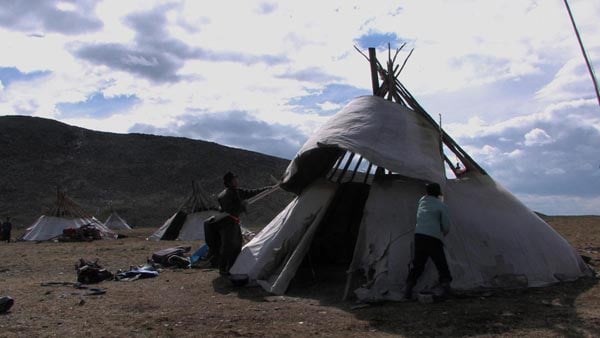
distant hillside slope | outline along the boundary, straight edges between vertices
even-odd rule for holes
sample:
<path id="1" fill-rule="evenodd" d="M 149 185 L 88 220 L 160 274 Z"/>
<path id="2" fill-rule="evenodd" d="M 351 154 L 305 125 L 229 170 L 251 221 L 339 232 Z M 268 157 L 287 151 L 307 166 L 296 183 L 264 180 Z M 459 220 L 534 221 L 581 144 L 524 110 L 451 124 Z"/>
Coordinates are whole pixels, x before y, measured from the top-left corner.
<path id="1" fill-rule="evenodd" d="M 191 192 L 192 180 L 198 180 L 206 192 L 216 195 L 222 188 L 222 176 L 228 169 L 240 175 L 240 186 L 251 188 L 273 184 L 269 179 L 270 175 L 279 178 L 290 161 L 258 153 L 226 147 L 219 144 L 183 138 L 135 134 L 118 134 L 93 131 L 64 124 L 54 120 L 20 116 L 2 116 L 0 120 L 0 217 L 12 216 L 16 224 L 26 226 L 54 204 L 57 185 L 87 211 L 103 221 L 109 215 L 109 200 L 121 216 L 134 226 L 157 227 L 173 214 Z M 284 192 L 278 192 L 253 205 L 245 219 L 248 226 L 264 225 L 291 200 L 292 195 Z"/>

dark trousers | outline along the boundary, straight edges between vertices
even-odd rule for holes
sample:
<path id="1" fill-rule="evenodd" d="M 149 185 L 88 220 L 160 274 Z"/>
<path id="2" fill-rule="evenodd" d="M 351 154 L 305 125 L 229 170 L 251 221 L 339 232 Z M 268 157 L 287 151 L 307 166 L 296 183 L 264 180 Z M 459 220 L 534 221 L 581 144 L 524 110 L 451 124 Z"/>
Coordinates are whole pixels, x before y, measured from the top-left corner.
<path id="1" fill-rule="evenodd" d="M 7 240 L 5 241 L 10 242 L 11 234 L 11 230 L 2 230 L 2 240 Z"/>
<path id="2" fill-rule="evenodd" d="M 423 272 L 426 263 L 429 257 L 432 259 L 438 271 L 440 284 L 449 284 L 452 280 L 443 248 L 443 243 L 438 238 L 420 234 L 415 234 L 414 256 L 411 269 L 410 270 L 407 279 L 407 284 L 411 290 Z"/>
<path id="3" fill-rule="evenodd" d="M 209 249 L 208 255 L 214 268 L 218 267 L 221 273 L 227 273 L 234 263 L 241 250 L 242 244 L 242 236 L 240 227 L 235 220 L 229 217 L 225 217 L 211 222 L 205 222 L 204 226 L 205 234 L 205 241 Z"/>

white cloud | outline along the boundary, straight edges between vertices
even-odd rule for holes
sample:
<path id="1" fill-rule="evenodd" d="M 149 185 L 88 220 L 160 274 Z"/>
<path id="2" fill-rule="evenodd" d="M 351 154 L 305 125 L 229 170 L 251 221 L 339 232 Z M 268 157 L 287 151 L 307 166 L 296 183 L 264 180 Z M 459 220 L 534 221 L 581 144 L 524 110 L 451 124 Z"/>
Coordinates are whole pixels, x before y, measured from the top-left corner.
<path id="1" fill-rule="evenodd" d="M 317 105 L 323 110 L 337 110 L 341 109 L 342 105 L 328 101 L 324 102 Z"/>
<path id="2" fill-rule="evenodd" d="M 515 149 L 510 152 L 505 154 L 507 158 L 516 159 L 520 158 L 524 156 L 525 156 L 525 152 L 523 150 L 519 149 Z"/>
<path id="3" fill-rule="evenodd" d="M 566 100 L 570 100 L 580 98 L 584 94 L 588 97 L 595 97 L 593 83 L 590 76 L 582 56 L 580 55 L 569 60 L 558 72 L 553 80 L 537 92 L 536 98 L 543 101 L 554 102 Z M 600 57 L 593 61 L 597 64 L 600 62 Z"/>
<path id="4" fill-rule="evenodd" d="M 561 168 L 551 168 L 547 170 L 544 172 L 548 175 L 561 175 L 566 173 L 566 170 L 565 170 Z"/>
<path id="5" fill-rule="evenodd" d="M 496 156 L 500 153 L 499 149 L 493 146 L 487 145 L 488 144 L 484 145 L 479 153 L 483 155 L 485 155 L 489 157 Z"/>
<path id="6" fill-rule="evenodd" d="M 548 133 L 542 129 L 539 128 L 535 128 L 525 134 L 524 139 L 525 137 L 525 145 L 528 146 L 542 145 L 554 142 Z"/>
<path id="7" fill-rule="evenodd" d="M 75 12 L 77 8 L 74 4 L 66 2 L 59 2 L 55 4 L 57 8 L 62 11 Z"/>

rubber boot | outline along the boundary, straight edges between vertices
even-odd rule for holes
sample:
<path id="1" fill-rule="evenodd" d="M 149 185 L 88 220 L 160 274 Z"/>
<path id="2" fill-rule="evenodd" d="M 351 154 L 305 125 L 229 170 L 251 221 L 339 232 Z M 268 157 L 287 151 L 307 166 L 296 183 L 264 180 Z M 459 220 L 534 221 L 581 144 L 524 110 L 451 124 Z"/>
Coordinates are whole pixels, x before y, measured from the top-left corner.
<path id="1" fill-rule="evenodd" d="M 442 294 L 441 297 L 445 298 L 449 297 L 451 292 L 450 283 L 448 282 L 444 282 L 440 283 L 440 285 L 442 290 Z"/>
<path id="2" fill-rule="evenodd" d="M 412 298 L 413 294 L 412 294 L 415 283 L 410 283 L 410 282 L 405 286 L 404 295 L 404 300 L 412 300 Z"/>

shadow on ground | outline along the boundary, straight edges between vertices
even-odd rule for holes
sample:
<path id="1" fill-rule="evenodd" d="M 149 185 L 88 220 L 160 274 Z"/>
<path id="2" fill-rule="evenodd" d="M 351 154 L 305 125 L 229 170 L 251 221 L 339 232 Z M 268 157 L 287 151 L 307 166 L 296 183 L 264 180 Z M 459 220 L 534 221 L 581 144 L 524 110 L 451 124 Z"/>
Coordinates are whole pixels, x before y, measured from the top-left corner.
<path id="1" fill-rule="evenodd" d="M 600 320 L 593 315 L 585 316 L 585 306 L 595 306 L 600 292 L 597 278 L 584 278 L 573 282 L 567 282 L 548 287 L 511 290 L 497 290 L 454 296 L 446 301 L 432 304 L 388 302 L 359 306 L 352 300 L 343 301 L 344 285 L 339 280 L 333 282 L 298 280 L 293 281 L 285 297 L 297 299 L 301 302 L 317 303 L 322 306 L 335 307 L 351 315 L 359 321 L 367 321 L 372 332 L 377 332 L 410 337 L 433 336 L 455 336 L 521 334 L 536 334 L 559 336 L 595 336 L 600 334 Z M 236 292 L 238 297 L 259 302 L 269 301 L 269 297 L 273 297 L 260 288 L 234 287 L 227 279 L 221 277 L 213 280 L 213 286 L 216 292 L 224 294 Z"/>

